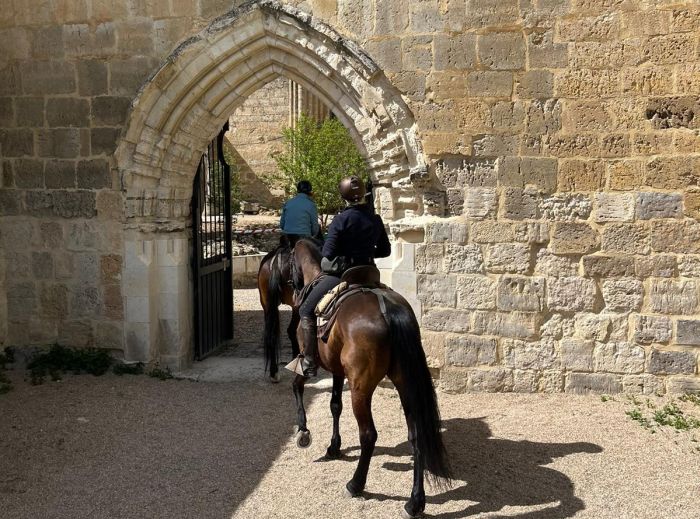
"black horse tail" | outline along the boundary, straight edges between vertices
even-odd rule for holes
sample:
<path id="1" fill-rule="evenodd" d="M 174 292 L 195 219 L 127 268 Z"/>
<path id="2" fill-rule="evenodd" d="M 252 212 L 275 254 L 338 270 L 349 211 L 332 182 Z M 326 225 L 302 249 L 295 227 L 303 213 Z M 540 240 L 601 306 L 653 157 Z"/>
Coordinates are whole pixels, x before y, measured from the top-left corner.
<path id="1" fill-rule="evenodd" d="M 270 277 L 266 288 L 267 304 L 264 310 L 264 326 L 263 341 L 265 361 L 265 370 L 270 369 L 270 373 L 273 377 L 277 372 L 277 368 L 279 363 L 280 343 L 280 324 L 279 307 L 281 303 L 282 291 L 282 275 L 279 264 L 279 259 L 273 255 L 269 255 L 270 267 Z M 261 268 L 265 261 L 266 257 L 261 264 Z"/>
<path id="2" fill-rule="evenodd" d="M 417 447 L 425 467 L 429 472 L 427 476 L 428 480 L 439 487 L 446 487 L 450 485 L 451 472 L 441 434 L 441 420 L 435 391 L 421 342 L 419 325 L 411 308 L 406 304 L 400 304 L 385 298 L 389 323 L 393 361 L 398 363 L 404 382 L 403 386 L 406 411 L 409 411 L 414 421 Z"/>

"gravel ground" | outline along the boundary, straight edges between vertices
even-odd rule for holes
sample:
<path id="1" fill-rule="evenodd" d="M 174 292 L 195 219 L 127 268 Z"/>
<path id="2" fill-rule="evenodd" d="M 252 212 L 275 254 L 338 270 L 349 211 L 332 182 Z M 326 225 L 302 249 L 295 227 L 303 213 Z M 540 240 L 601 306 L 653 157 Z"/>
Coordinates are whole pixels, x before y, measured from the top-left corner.
<path id="1" fill-rule="evenodd" d="M 309 449 L 299 450 L 293 441 L 294 410 L 290 375 L 284 374 L 282 384 L 270 385 L 260 372 L 223 383 L 172 380 L 162 381 L 144 376 L 68 376 L 62 381 L 31 387 L 18 372 L 9 372 L 16 388 L 0 398 L 0 516 L 4 518 L 229 518 L 397 518 L 411 488 L 411 462 L 406 443 L 406 432 L 398 398 L 393 390 L 378 387 L 373 406 L 379 437 L 364 498 L 345 498 L 342 491 L 358 460 L 357 426 L 350 410 L 348 391 L 344 393 L 345 410 L 340 421 L 345 456 L 333 462 L 321 459 L 331 435 L 328 378 L 307 389 L 306 396 L 309 425 L 315 440 Z M 700 456 L 692 432 L 677 433 L 666 426 L 653 434 L 624 414 L 634 406 L 624 395 L 605 401 L 597 396 L 491 394 L 439 395 L 445 429 L 444 436 L 456 479 L 450 491 L 428 489 L 427 514 L 437 518 L 508 517 L 548 519 L 570 517 L 605 518 L 700 518 Z M 238 345 L 226 353 L 228 360 L 255 358 L 261 323 L 253 308 L 255 297 L 240 293 L 236 312 L 251 312 L 236 320 Z"/>

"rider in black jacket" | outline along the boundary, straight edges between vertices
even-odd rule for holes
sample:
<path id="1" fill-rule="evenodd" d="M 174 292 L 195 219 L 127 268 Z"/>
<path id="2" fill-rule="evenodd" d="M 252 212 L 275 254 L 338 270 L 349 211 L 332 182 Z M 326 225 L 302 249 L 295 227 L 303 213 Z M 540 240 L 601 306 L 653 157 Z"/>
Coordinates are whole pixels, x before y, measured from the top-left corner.
<path id="1" fill-rule="evenodd" d="M 391 252 L 391 246 L 381 217 L 373 213 L 373 208 L 365 203 L 365 187 L 361 179 L 355 176 L 351 176 L 342 180 L 339 185 L 340 194 L 348 205 L 342 212 L 333 218 L 328 230 L 328 234 L 322 250 L 322 267 L 326 276 L 320 280 L 299 308 L 304 348 L 304 358 L 301 364 L 305 377 L 314 377 L 317 373 L 316 357 L 317 353 L 317 333 L 315 309 L 321 298 L 340 282 L 340 277 L 344 271 L 351 267 L 362 265 L 373 265 L 375 257 L 388 257 Z"/>

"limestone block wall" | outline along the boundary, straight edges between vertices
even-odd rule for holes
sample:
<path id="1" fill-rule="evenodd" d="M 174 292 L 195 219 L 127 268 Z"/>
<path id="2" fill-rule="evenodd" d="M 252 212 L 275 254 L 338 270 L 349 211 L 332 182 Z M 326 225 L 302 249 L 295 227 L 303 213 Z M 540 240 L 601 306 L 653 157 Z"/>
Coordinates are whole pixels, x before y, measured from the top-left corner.
<path id="1" fill-rule="evenodd" d="M 55 342 L 73 346 L 96 346 L 129 353 L 128 343 L 136 323 L 125 326 L 129 314 L 137 312 L 134 304 L 126 305 L 125 280 L 125 234 L 129 225 L 125 218 L 125 196 L 112 158 L 137 91 L 179 42 L 201 29 L 215 16 L 227 8 L 222 2 L 205 0 L 188 2 L 117 2 L 93 0 L 71 2 L 30 0 L 21 2 L 5 2 L 0 10 L 0 224 L 1 237 L 0 284 L 0 344 L 7 345 L 50 344 Z M 168 330 L 168 313 L 162 311 L 150 327 Z M 188 266 L 187 249 L 184 264 Z"/>
<path id="2" fill-rule="evenodd" d="M 440 385 L 447 391 L 674 392 L 699 389 L 700 293 L 698 198 L 700 194 L 700 6 L 695 2 L 603 0 L 485 0 L 379 3 L 339 0 L 329 17 L 368 49 L 392 82 L 404 92 L 415 115 L 430 168 L 445 190 L 446 218 L 432 221 L 400 220 L 391 226 L 399 240 L 416 243 L 415 262 L 424 340 L 433 366 L 440 371 Z M 329 2 L 310 2 L 312 8 L 326 9 Z"/>
<path id="3" fill-rule="evenodd" d="M 182 344 L 189 342 L 188 307 L 168 307 L 168 299 L 186 300 L 184 279 L 169 285 L 172 266 L 181 277 L 188 267 L 180 248 L 187 243 L 191 179 L 182 164 L 197 163 L 198 146 L 217 132 L 219 100 L 234 98 L 209 64 L 229 42 L 250 31 L 250 60 L 236 54 L 229 61 L 256 68 L 249 79 L 228 68 L 226 78 L 247 94 L 280 69 L 320 87 L 327 103 L 365 145 L 380 186 L 376 196 L 396 238 L 395 257 L 386 263 L 420 315 L 426 348 L 443 389 L 450 391 L 633 391 L 646 393 L 700 389 L 698 366 L 700 334 L 700 6 L 693 0 L 309 0 L 289 3 L 332 26 L 357 47 L 340 60 L 340 40 L 311 34 L 303 15 L 277 24 L 271 15 L 230 33 L 207 32 L 211 45 L 197 54 L 180 45 L 234 5 L 231 1 L 71 2 L 27 0 L 0 11 L 0 138 L 3 293 L 0 328 L 6 344 L 57 342 L 99 345 L 155 357 L 186 358 Z M 145 271 L 150 294 L 127 293 L 126 272 Z M 132 161 L 121 172 L 115 165 L 114 149 L 121 144 Z M 151 317 L 145 325 L 132 305 L 144 304 Z M 385 98 L 388 83 L 401 93 L 395 100 Z"/>

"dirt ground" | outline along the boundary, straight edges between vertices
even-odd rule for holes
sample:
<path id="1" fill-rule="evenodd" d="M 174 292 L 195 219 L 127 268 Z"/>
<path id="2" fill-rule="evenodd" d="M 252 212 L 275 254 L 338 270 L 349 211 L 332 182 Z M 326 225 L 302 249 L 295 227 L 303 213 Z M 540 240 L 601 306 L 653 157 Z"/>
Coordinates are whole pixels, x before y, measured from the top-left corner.
<path id="1" fill-rule="evenodd" d="M 145 376 L 68 376 L 62 381 L 33 386 L 22 380 L 22 372 L 9 371 L 15 389 L 0 397 L 0 518 L 57 518 L 215 518 L 219 519 L 280 518 L 398 518 L 411 487 L 411 462 L 399 400 L 394 390 L 379 388 L 372 403 L 379 437 L 364 497 L 349 499 L 342 492 L 358 461 L 357 431 L 346 390 L 341 425 L 344 458 L 334 461 L 322 460 L 331 434 L 329 379 L 323 379 L 306 390 L 309 425 L 315 442 L 305 451 L 296 447 L 293 437 L 295 417 L 290 374 L 285 373 L 281 384 L 269 385 L 260 368 L 244 370 L 226 382 L 162 381 Z M 494 394 L 439 395 L 445 441 L 455 474 L 451 490 L 428 489 L 427 515 L 438 518 L 496 517 L 549 519 L 571 517 L 604 518 L 700 518 L 700 453 L 697 448 L 700 430 L 679 432 L 669 427 L 647 429 L 624 414 L 635 406 L 625 395 L 608 400 L 595 396 Z M 259 363 L 260 315 L 254 310 L 255 298 L 249 294 L 237 300 L 237 328 L 236 346 L 224 355 L 231 362 Z"/>

